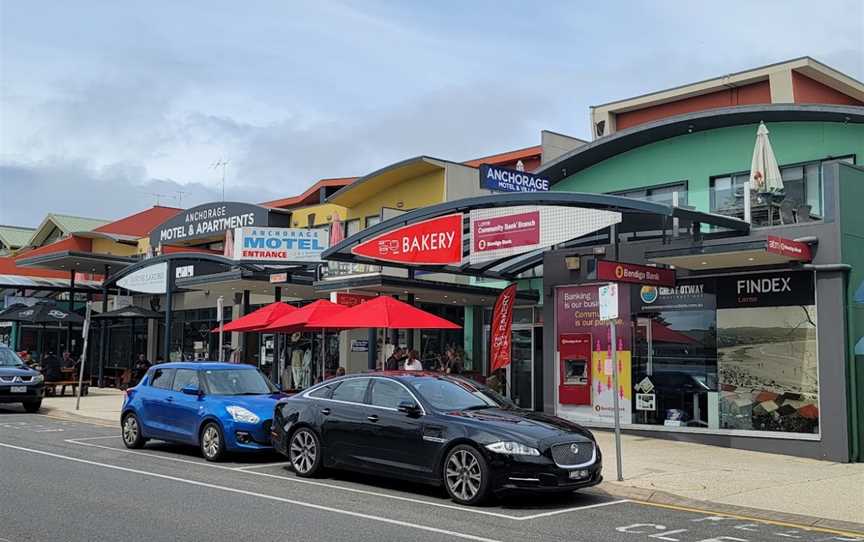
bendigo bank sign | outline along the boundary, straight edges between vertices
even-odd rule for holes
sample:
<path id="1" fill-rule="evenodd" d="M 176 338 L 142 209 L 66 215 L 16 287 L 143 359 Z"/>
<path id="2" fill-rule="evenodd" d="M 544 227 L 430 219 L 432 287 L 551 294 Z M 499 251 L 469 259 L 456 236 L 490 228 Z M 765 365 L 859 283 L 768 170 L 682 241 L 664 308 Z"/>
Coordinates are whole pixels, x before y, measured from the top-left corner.
<path id="1" fill-rule="evenodd" d="M 412 224 L 377 236 L 358 245 L 351 250 L 354 255 L 389 262 L 407 263 L 421 265 L 441 265 L 462 263 L 462 243 L 463 217 L 461 212 Z"/>
<path id="2" fill-rule="evenodd" d="M 599 260 L 597 263 L 597 279 L 615 282 L 621 282 L 660 286 L 674 286 L 675 282 L 675 271 L 673 270 L 613 261 Z"/>

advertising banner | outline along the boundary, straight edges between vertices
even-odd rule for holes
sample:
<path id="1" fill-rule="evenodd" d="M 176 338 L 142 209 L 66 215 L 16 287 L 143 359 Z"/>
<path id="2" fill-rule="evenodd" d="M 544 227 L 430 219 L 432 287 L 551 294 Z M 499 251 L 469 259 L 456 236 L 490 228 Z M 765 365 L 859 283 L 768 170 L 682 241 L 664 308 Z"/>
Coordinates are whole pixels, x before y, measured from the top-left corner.
<path id="1" fill-rule="evenodd" d="M 665 269 L 642 265 L 604 260 L 597 261 L 597 279 L 618 282 L 622 282 L 669 287 L 674 286 L 675 280 L 675 271 L 670 269 Z"/>
<path id="2" fill-rule="evenodd" d="M 626 424 L 632 421 L 631 404 L 633 397 L 631 379 L 631 327 L 628 320 L 630 303 L 629 289 L 621 288 L 618 293 L 619 318 L 615 320 L 617 339 L 616 344 L 612 346 L 609 321 L 600 320 L 599 307 L 599 294 L 597 285 L 571 286 L 559 288 L 556 293 L 556 330 L 560 338 L 568 334 L 583 334 L 591 337 L 591 395 L 589 404 L 567 404 L 562 401 L 559 410 L 564 416 L 588 422 L 612 423 L 614 416 L 614 395 L 618 394 L 621 422 Z M 613 380 L 612 348 L 616 349 L 618 368 L 618 390 L 614 389 Z"/>
<path id="3" fill-rule="evenodd" d="M 167 290 L 167 284 L 168 262 L 161 262 L 137 270 L 123 277 L 117 281 L 117 286 L 127 290 L 140 293 L 157 294 L 164 294 Z"/>
<path id="4" fill-rule="evenodd" d="M 321 262 L 321 251 L 329 247 L 329 241 L 327 231 L 323 229 L 252 227 L 254 228 L 237 228 L 234 233 L 234 246 L 233 256 L 235 260 L 295 263 L 296 262 Z"/>
<path id="5" fill-rule="evenodd" d="M 493 311 L 492 318 L 490 340 L 490 372 L 508 366 L 511 362 L 511 342 L 512 320 L 512 311 L 518 286 L 514 283 L 505 288 L 501 293 L 496 301 Z"/>
<path id="6" fill-rule="evenodd" d="M 502 192 L 544 192 L 549 190 L 550 184 L 549 180 L 526 172 L 495 166 L 485 164 L 480 166 L 480 180 L 481 188 Z"/>
<path id="7" fill-rule="evenodd" d="M 354 255 L 365 257 L 387 262 L 408 263 L 418 265 L 435 265 L 458 264 L 462 262 L 462 231 L 463 217 L 460 212 L 408 225 L 382 234 L 360 244 L 351 250 Z"/>
<path id="8" fill-rule="evenodd" d="M 775 236 L 768 236 L 767 241 L 767 252 L 778 254 L 800 261 L 812 261 L 812 256 L 810 248 L 808 244 Z"/>
<path id="9" fill-rule="evenodd" d="M 526 205 L 472 210 L 470 216 L 471 249 L 469 259 L 471 264 L 481 263 L 525 253 L 551 246 L 601 230 L 621 221 L 620 213 L 592 209 L 552 206 Z"/>

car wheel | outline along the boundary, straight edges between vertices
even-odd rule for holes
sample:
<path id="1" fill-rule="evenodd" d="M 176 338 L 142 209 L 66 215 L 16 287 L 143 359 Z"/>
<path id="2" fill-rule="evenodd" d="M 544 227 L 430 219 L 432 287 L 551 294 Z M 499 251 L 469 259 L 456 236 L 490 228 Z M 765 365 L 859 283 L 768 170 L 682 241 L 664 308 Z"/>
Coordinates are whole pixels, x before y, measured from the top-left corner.
<path id="1" fill-rule="evenodd" d="M 202 454 L 207 461 L 218 461 L 224 457 L 225 453 L 225 445 L 223 435 L 219 426 L 213 422 L 208 422 L 201 431 L 200 446 Z"/>
<path id="2" fill-rule="evenodd" d="M 487 496 L 490 476 L 488 466 L 484 457 L 476 448 L 466 445 L 460 445 L 453 448 L 446 457 L 443 468 L 443 477 L 444 485 L 451 499 L 459 504 L 472 505 L 480 504 Z"/>
<path id="3" fill-rule="evenodd" d="M 288 446 L 288 455 L 291 466 L 297 475 L 301 477 L 314 477 L 320 475 L 322 471 L 322 453 L 319 439 L 316 433 L 310 429 L 306 428 L 300 428 L 292 434 Z"/>
<path id="4" fill-rule="evenodd" d="M 41 400 L 25 402 L 24 401 L 23 406 L 26 412 L 31 413 L 38 412 L 41 406 L 42 401 Z"/>
<path id="5" fill-rule="evenodd" d="M 142 448 L 146 442 L 146 439 L 142 436 L 140 423 L 136 415 L 130 413 L 123 418 L 121 426 L 122 430 L 121 436 L 124 444 L 127 448 L 134 449 Z"/>

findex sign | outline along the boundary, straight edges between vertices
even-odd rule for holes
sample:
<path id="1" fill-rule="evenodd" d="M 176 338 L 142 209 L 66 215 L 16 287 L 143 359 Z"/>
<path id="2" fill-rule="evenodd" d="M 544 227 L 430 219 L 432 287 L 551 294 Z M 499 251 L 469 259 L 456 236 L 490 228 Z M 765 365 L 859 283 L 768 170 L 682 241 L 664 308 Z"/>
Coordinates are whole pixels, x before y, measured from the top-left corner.
<path id="1" fill-rule="evenodd" d="M 658 286 L 674 286 L 675 282 L 675 271 L 673 270 L 634 264 L 603 260 L 597 261 L 597 279 L 618 282 L 622 282 Z"/>
<path id="2" fill-rule="evenodd" d="M 267 208 L 245 203 L 233 202 L 216 202 L 197 206 L 179 213 L 153 230 L 150 235 L 151 246 L 155 247 L 161 244 L 168 244 L 201 238 L 216 237 L 226 231 L 241 227 L 260 226 L 268 226 L 269 212 Z"/>
<path id="3" fill-rule="evenodd" d="M 549 180 L 527 172 L 514 170 L 506 168 L 484 164 L 480 166 L 479 170 L 481 187 L 486 189 L 503 192 L 544 192 L 549 190 L 550 184 Z"/>
<path id="4" fill-rule="evenodd" d="M 387 262 L 407 263 L 419 265 L 441 265 L 462 263 L 462 246 L 463 214 L 456 213 L 408 225 L 379 235 L 352 248 L 352 254 L 359 256 Z"/>

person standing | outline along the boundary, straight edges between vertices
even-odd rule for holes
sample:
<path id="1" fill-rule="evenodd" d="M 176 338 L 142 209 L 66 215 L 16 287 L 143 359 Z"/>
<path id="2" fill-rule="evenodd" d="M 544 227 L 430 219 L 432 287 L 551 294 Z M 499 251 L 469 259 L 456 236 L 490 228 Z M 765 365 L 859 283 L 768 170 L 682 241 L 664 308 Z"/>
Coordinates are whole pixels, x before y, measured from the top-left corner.
<path id="1" fill-rule="evenodd" d="M 418 358 L 418 354 L 416 350 L 409 350 L 408 357 L 404 364 L 404 370 L 409 371 L 422 371 L 423 369 L 422 364 Z"/>
<path id="2" fill-rule="evenodd" d="M 399 366 L 402 359 L 402 348 L 396 347 L 392 352 L 388 358 L 386 359 L 384 369 L 388 371 L 394 371 L 399 369 Z"/>
<path id="3" fill-rule="evenodd" d="M 69 351 L 64 351 L 62 355 L 62 368 L 72 368 L 76 365 L 76 361 Z"/>

